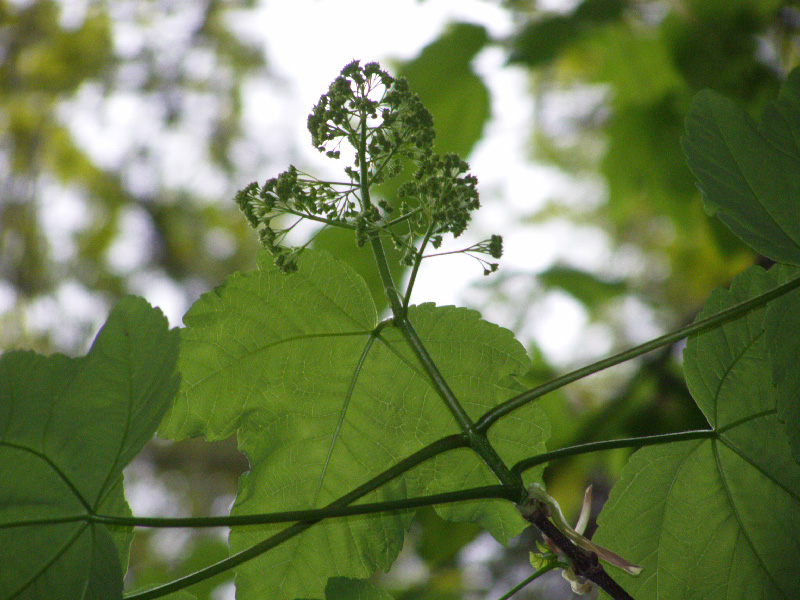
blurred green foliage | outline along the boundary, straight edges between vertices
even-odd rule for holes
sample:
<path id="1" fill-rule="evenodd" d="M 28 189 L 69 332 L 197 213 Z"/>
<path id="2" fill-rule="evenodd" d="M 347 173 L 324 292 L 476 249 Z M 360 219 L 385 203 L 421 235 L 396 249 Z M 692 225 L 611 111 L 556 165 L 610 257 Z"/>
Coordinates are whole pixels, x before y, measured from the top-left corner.
<path id="1" fill-rule="evenodd" d="M 125 231 L 131 213 L 145 222 L 149 253 L 135 270 L 163 276 L 183 286 L 192 279 L 204 288 L 251 261 L 255 246 L 235 210 L 203 190 L 172 183 L 162 163 L 165 151 L 156 145 L 171 135 L 185 135 L 202 150 L 206 164 L 196 164 L 197 173 L 212 172 L 232 194 L 243 170 L 231 160 L 231 148 L 246 137 L 241 125 L 242 89 L 246 77 L 265 69 L 263 54 L 234 35 L 225 24 L 231 10 L 245 8 L 253 2 L 224 2 L 213 0 L 191 3 L 114 1 L 86 4 L 82 15 L 77 7 L 51 0 L 24 3 L 0 1 L 0 116 L 0 276 L 14 300 L 14 309 L 0 318 L 0 347 L 32 347 L 65 350 L 50 333 L 26 326 L 27 309 L 53 294 L 66 281 L 75 282 L 107 304 L 135 288 L 129 273 L 112 268 L 107 253 Z M 124 132 L 131 141 L 103 156 L 103 150 L 89 150 L 68 125 L 71 104 L 94 103 L 95 116 L 134 105 L 133 126 L 155 134 L 147 136 Z M 77 221 L 64 245 L 54 244 L 45 224 L 53 219 L 50 200 L 54 194 L 67 194 L 75 200 L 66 219 Z M 209 251 L 209 240 L 217 230 L 231 238 L 230 251 L 222 257 Z M 188 24 L 177 36 L 165 36 L 172 20 Z M 207 109 L 205 128 L 198 127 L 192 110 Z M 215 76 L 210 77 L 195 66 L 204 60 L 211 61 Z M 89 339 L 96 323 L 85 324 L 84 339 Z"/>
<path id="2" fill-rule="evenodd" d="M 577 175 L 598 172 L 606 184 L 607 198 L 590 216 L 579 217 L 601 226 L 619 247 L 632 243 L 655 263 L 667 259 L 669 276 L 656 289 L 649 285 L 646 292 L 673 307 L 679 301 L 691 312 L 713 287 L 725 282 L 753 257 L 724 227 L 703 217 L 693 178 L 685 164 L 680 144 L 685 116 L 693 94 L 707 87 L 725 95 L 754 113 L 776 94 L 781 79 L 795 63 L 798 10 L 785 2 L 754 0 L 734 2 L 622 2 L 618 0 L 585 0 L 567 14 L 547 14 L 534 10 L 511 43 L 510 63 L 531 68 L 539 101 L 547 107 L 570 95 L 584 93 L 583 106 L 554 125 L 540 112 L 545 126 L 535 134 L 536 154 Z"/>

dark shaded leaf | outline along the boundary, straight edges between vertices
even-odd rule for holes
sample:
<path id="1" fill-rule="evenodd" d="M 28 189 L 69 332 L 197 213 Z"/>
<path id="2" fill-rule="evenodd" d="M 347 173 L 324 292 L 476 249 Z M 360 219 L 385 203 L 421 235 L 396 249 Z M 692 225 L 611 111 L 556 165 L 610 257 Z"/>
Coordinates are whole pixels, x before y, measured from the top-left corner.
<path id="1" fill-rule="evenodd" d="M 571 14 L 550 16 L 533 20 L 524 26 L 514 37 L 509 62 L 513 64 L 524 64 L 530 67 L 541 67 L 552 61 L 567 48 L 579 42 L 583 35 L 595 27 L 619 19 L 626 4 L 620 0 L 585 0 Z"/>
<path id="2" fill-rule="evenodd" d="M 87 356 L 75 359 L 60 355 L 45 357 L 29 352 L 10 352 L 0 359 L 0 581 L 0 597 L 25 599 L 122 598 L 122 578 L 132 531 L 79 520 L 81 516 L 96 513 L 129 517 L 122 489 L 122 470 L 152 435 L 179 387 L 175 369 L 178 349 L 177 331 L 169 331 L 164 316 L 141 299 L 130 297 L 117 303 Z"/>
<path id="3" fill-rule="evenodd" d="M 777 393 L 773 386 L 764 326 L 765 310 L 760 309 L 739 320 L 690 339 L 684 356 L 687 382 L 700 408 L 718 435 L 714 438 L 644 448 L 632 456 L 600 517 L 597 541 L 646 569 L 638 578 L 620 574 L 617 578 L 637 600 L 677 598 L 789 600 L 800 596 L 800 580 L 795 574 L 800 557 L 800 466 L 794 460 L 776 409 Z M 755 266 L 734 280 L 730 290 L 716 290 L 697 319 L 702 319 L 775 287 L 777 277 Z"/>
<path id="4" fill-rule="evenodd" d="M 440 38 L 424 48 L 416 59 L 403 65 L 398 74 L 408 80 L 411 90 L 419 96 L 425 106 L 432 114 L 436 131 L 435 150 L 441 153 L 454 153 L 465 158 L 480 138 L 485 124 L 490 114 L 489 94 L 481 79 L 472 71 L 471 62 L 476 55 L 488 42 L 487 32 L 483 27 L 466 23 L 458 23 L 450 26 Z"/>
<path id="5" fill-rule="evenodd" d="M 758 252 L 777 262 L 800 264 L 800 185 L 800 151 L 797 146 L 800 135 L 800 71 L 795 70 L 788 77 L 777 100 L 765 110 L 758 125 L 735 103 L 711 91 L 700 92 L 695 98 L 686 125 L 687 136 L 683 142 L 689 165 L 698 180 L 707 212 L 717 216 L 746 243 Z"/>

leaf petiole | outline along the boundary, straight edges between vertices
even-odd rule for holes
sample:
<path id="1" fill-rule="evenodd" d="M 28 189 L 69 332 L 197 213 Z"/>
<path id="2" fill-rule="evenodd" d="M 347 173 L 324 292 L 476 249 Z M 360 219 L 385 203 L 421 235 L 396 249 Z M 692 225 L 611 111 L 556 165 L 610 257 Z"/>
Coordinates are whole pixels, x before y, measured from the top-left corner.
<path id="1" fill-rule="evenodd" d="M 800 287 L 800 276 L 767 292 L 706 318 L 697 321 L 670 333 L 635 347 L 568 373 L 525 392 L 500 404 L 486 412 L 476 423 L 476 430 L 484 432 L 499 419 L 530 402 L 539 398 L 550 392 L 561 388 L 573 382 L 616 365 L 633 359 L 659 348 L 670 345 L 689 336 L 699 334 L 740 318 L 752 311 L 762 307 L 772 300 Z"/>
<path id="2" fill-rule="evenodd" d="M 519 591 L 532 582 L 546 573 L 556 568 L 562 567 L 566 565 L 554 560 L 548 564 L 535 572 L 524 580 L 515 586 L 497 600 L 507 600 Z"/>

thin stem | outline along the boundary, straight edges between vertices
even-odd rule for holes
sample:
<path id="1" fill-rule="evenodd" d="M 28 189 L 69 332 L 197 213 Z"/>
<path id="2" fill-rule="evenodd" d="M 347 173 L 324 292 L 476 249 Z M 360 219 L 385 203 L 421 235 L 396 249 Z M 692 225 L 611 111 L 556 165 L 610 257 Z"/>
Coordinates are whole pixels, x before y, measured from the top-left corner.
<path id="1" fill-rule="evenodd" d="M 488 498 L 505 499 L 515 503 L 517 499 L 510 487 L 500 485 L 493 485 L 396 500 L 324 508 L 220 517 L 159 518 L 139 517 L 122 517 L 94 514 L 0 524 L 0 529 L 14 527 L 37 525 L 49 525 L 84 521 L 116 526 L 164 528 L 203 528 L 247 526 L 327 519 L 408 509 L 447 503 Z M 519 473 L 544 463 L 588 453 L 621 448 L 639 448 L 652 445 L 697 439 L 711 439 L 719 434 L 713 430 L 691 431 L 588 443 L 560 449 L 524 459 L 512 467 L 512 472 Z M 462 436 L 452 436 L 436 441 L 437 453 L 451 449 L 451 438 L 463 439 Z M 461 446 L 468 446 L 467 441 L 462 441 Z"/>
<path id="2" fill-rule="evenodd" d="M 295 168 L 296 172 L 306 178 L 306 182 L 311 183 L 318 183 L 335 187 L 347 187 L 355 189 L 358 186 L 351 181 L 339 181 L 319 179 L 311 174 L 306 172 L 301 169 Z"/>
<path id="3" fill-rule="evenodd" d="M 435 253 L 426 255 L 424 258 L 429 258 L 438 257 L 457 254 L 461 254 L 468 253 L 470 249 L 459 249 L 461 250 L 456 250 L 440 252 Z"/>
<path id="4" fill-rule="evenodd" d="M 395 325 L 399 328 L 439 394 L 454 416 L 462 431 L 470 431 L 473 427 L 473 422 L 460 403 L 439 370 L 410 321 L 404 316 L 395 319 Z"/>
<path id="5" fill-rule="evenodd" d="M 514 497 L 518 502 L 524 497 L 525 491 L 521 476 L 513 474 L 489 442 L 484 432 L 476 432 L 472 421 L 448 385 L 407 316 L 406 308 L 394 284 L 380 236 L 376 234 L 371 237 L 370 241 L 377 267 L 394 317 L 393 322 L 400 330 L 440 396 L 453 415 L 459 427 L 468 437 L 470 446 L 491 470 L 501 483 L 514 491 Z M 369 180 L 366 159 L 366 116 L 362 116 L 358 149 L 361 172 L 361 194 L 365 209 L 370 206 Z"/>
<path id="6" fill-rule="evenodd" d="M 394 317 L 394 325 L 399 328 L 435 388 L 453 414 L 462 431 L 469 431 L 473 426 L 472 421 L 457 399 L 432 359 L 420 338 L 408 319 L 394 284 L 380 237 L 374 236 L 371 241 L 373 252 L 379 272 L 389 299 Z"/>
<path id="7" fill-rule="evenodd" d="M 87 519 L 83 517 L 64 519 L 58 522 L 87 520 L 108 525 L 159 528 L 189 528 L 234 527 L 295 522 L 300 521 L 318 521 L 326 519 L 414 509 L 428 506 L 480 499 L 503 499 L 514 501 L 507 488 L 501 485 L 491 485 L 403 499 L 315 509 L 223 517 L 191 518 L 164 518 L 118 517 L 102 515 L 94 515 Z"/>
<path id="8" fill-rule="evenodd" d="M 404 313 L 401 299 L 393 280 L 384 251 L 382 242 L 378 234 L 375 234 L 370 240 L 372 250 L 375 257 L 381 279 L 384 287 L 384 291 L 389 301 L 392 312 L 396 320 L 398 316 Z"/>
<path id="9" fill-rule="evenodd" d="M 413 217 L 418 213 L 422 211 L 422 207 L 417 207 L 402 215 L 384 224 L 388 228 L 390 228 Z"/>
<path id="10" fill-rule="evenodd" d="M 646 446 L 700 439 L 710 439 L 718 436 L 718 432 L 714 430 L 695 430 L 690 431 L 655 435 L 594 442 L 563 448 L 521 460 L 512 467 L 512 472 L 520 474 L 525 471 L 536 466 L 556 460 L 584 454 L 606 450 L 624 448 L 633 448 L 638 449 Z"/>
<path id="11" fill-rule="evenodd" d="M 95 514 L 1 524 L 0 529 L 14 527 L 36 525 L 46 525 L 85 521 L 117 526 L 165 528 L 202 528 L 259 525 L 334 518 L 409 509 L 433 505 L 486 498 L 505 499 L 515 503 L 518 499 L 508 486 L 493 485 L 396 500 L 335 507 L 329 506 L 324 508 L 220 517 L 161 518 L 135 517 L 120 517 Z M 716 438 L 719 432 L 712 430 L 691 431 L 595 442 L 563 448 L 524 459 L 513 466 L 511 472 L 520 473 L 544 463 L 588 453 L 621 448 L 639 448 L 652 445 L 698 439 Z M 448 451 L 451 438 L 443 438 L 433 443 Z M 461 445 L 468 446 L 465 440 Z"/>
<path id="12" fill-rule="evenodd" d="M 498 600 L 507 600 L 530 583 L 541 576 L 550 571 L 561 566 L 557 561 L 552 561 L 551 563 L 536 571 L 530 576 L 501 596 Z"/>
<path id="13" fill-rule="evenodd" d="M 799 277 L 756 297 L 670 333 L 605 359 L 566 374 L 518 395 L 486 412 L 476 423 L 476 430 L 485 432 L 491 425 L 504 416 L 538 398 L 577 380 L 635 358 L 659 348 L 669 345 L 689 336 L 701 333 L 742 317 L 752 311 L 762 307 L 770 301 L 800 287 Z"/>
<path id="14" fill-rule="evenodd" d="M 410 275 L 403 301 L 403 307 L 406 311 L 410 302 L 410 298 L 419 268 L 423 259 L 423 252 L 433 232 L 433 225 L 431 224 L 425 234 L 416 255 L 414 263 Z"/>
<path id="15" fill-rule="evenodd" d="M 366 211 L 371 206 L 370 193 L 369 189 L 371 184 L 369 177 L 369 171 L 367 161 L 367 153 L 366 149 L 367 137 L 367 115 L 363 110 L 359 116 L 360 120 L 359 141 L 358 148 L 360 172 L 360 180 L 359 185 L 361 193 L 362 204 L 362 210 Z"/>
<path id="16" fill-rule="evenodd" d="M 512 473 L 492 446 L 484 432 L 477 432 L 471 419 L 462 406 L 442 375 L 407 316 L 393 283 L 380 237 L 374 236 L 371 241 L 374 256 L 390 302 L 394 316 L 393 323 L 400 330 L 437 392 L 453 415 L 458 425 L 470 440 L 469 446 L 477 453 L 502 484 L 514 490 L 516 501 L 520 501 L 525 492 L 521 477 Z"/>
<path id="17" fill-rule="evenodd" d="M 321 521 L 322 517 L 301 521 L 249 548 L 191 574 L 168 583 L 142 592 L 133 593 L 125 596 L 126 600 L 147 600 L 164 596 L 229 570 L 258 556 L 289 539 L 298 535 L 313 525 Z M 466 446 L 468 441 L 465 435 L 451 435 L 432 443 L 399 462 L 375 477 L 330 504 L 326 508 L 344 507 L 378 488 L 417 465 L 437 455 L 449 450 Z"/>
<path id="18" fill-rule="evenodd" d="M 374 254 L 386 295 L 389 301 L 394 315 L 396 316 L 402 312 L 402 306 L 399 294 L 394 284 L 379 234 L 371 235 L 370 243 Z M 368 175 L 366 144 L 367 129 L 366 120 L 366 114 L 362 114 L 359 141 L 357 148 L 360 168 L 360 186 L 362 202 L 362 210 L 366 210 L 371 206 L 370 193 L 370 183 Z"/>
<path id="19" fill-rule="evenodd" d="M 184 577 L 179 578 L 168 583 L 142 592 L 137 592 L 123 596 L 126 600 L 148 600 L 162 597 L 228 571 L 235 567 L 260 555 L 303 532 L 319 521 L 303 521 L 293 525 L 257 544 L 247 549 Z"/>
<path id="20" fill-rule="evenodd" d="M 335 227 L 350 229 L 354 230 L 357 227 L 353 224 L 343 220 L 333 220 L 306 213 L 303 213 L 286 207 L 283 212 L 290 214 L 306 219 L 314 221 Z"/>
<path id="21" fill-rule="evenodd" d="M 469 441 L 464 433 L 443 438 L 423 448 L 323 509 L 278 513 L 263 516 L 259 523 L 279 522 L 282 517 L 301 517 L 300 521 L 254 546 L 187 576 L 146 591 L 127 595 L 126 600 L 146 600 L 160 597 L 222 573 L 258 556 L 285 541 L 301 533 L 313 525 L 326 518 L 393 510 L 401 510 L 442 503 L 481 498 L 504 498 L 513 502 L 518 501 L 516 486 L 490 486 L 403 500 L 359 505 L 345 509 L 353 502 L 417 465 L 443 452 L 468 445 Z M 591 443 L 547 453 L 521 461 L 514 466 L 512 471 L 518 474 L 531 467 L 560 458 L 614 448 L 643 446 L 674 441 L 715 437 L 715 431 L 704 430 L 630 439 Z M 134 520 L 114 519 L 106 523 L 146 526 L 189 526 L 188 522 L 178 525 L 180 519 L 172 519 L 172 525 L 165 523 L 146 524 L 147 519 Z M 208 526 L 218 526 L 224 524 L 220 521 L 212 525 L 213 519 L 204 519 Z M 103 516 L 97 516 L 98 522 L 103 522 Z M 227 517 L 230 522 L 238 517 Z"/>
<path id="22" fill-rule="evenodd" d="M 406 140 L 398 140 L 390 152 L 379 166 L 374 170 L 373 174 L 373 178 L 378 177 L 383 170 L 390 162 L 394 157 L 397 152 L 405 141 Z"/>

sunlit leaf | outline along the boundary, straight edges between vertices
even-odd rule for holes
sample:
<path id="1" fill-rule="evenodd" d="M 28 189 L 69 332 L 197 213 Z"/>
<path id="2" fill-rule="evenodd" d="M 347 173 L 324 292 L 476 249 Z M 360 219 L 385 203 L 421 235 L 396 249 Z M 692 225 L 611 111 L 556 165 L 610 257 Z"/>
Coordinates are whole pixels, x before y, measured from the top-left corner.
<path id="1" fill-rule="evenodd" d="M 181 360 L 184 389 L 160 433 L 173 437 L 202 434 L 212 440 L 238 431 L 240 447 L 251 461 L 251 470 L 242 478 L 234 514 L 323 507 L 415 451 L 445 435 L 459 432 L 455 420 L 434 390 L 399 330 L 388 321 L 379 326 L 371 297 L 362 279 L 344 264 L 321 252 L 304 252 L 299 271 L 287 277 L 274 268 L 265 251 L 256 271 L 230 277 L 225 285 L 202 297 L 186 315 Z M 413 513 L 408 512 L 331 520 L 317 525 L 240 567 L 236 576 L 239 598 L 320 598 L 329 576 L 367 577 L 377 569 L 387 569 L 396 556 Z M 509 332 L 481 320 L 477 312 L 427 304 L 409 309 L 409 318 L 459 400 L 473 419 L 517 391 L 513 376 L 528 369 L 526 353 Z M 483 462 L 467 452 L 449 453 L 414 469 L 368 496 L 372 502 L 497 483 Z M 488 435 L 507 465 L 542 449 L 548 426 L 540 410 L 533 405 L 492 428 Z M 447 519 L 478 521 L 503 541 L 519 532 L 524 524 L 510 503 L 468 502 L 440 509 Z M 246 548 L 283 529 L 277 525 L 235 529 L 230 537 L 234 552 Z"/>
<path id="2" fill-rule="evenodd" d="M 329 252 L 352 267 L 365 281 L 371 293 L 373 301 L 379 312 L 388 306 L 383 283 L 374 266 L 374 257 L 368 247 L 359 247 L 354 241 L 354 236 L 351 230 L 328 228 L 324 228 L 315 237 L 311 246 L 316 249 Z M 400 262 L 401 252 L 389 244 L 385 249 L 393 279 L 395 282 L 403 281 L 408 267 Z M 391 180 L 384 187 L 396 188 L 395 180 Z"/>
<path id="3" fill-rule="evenodd" d="M 165 317 L 139 298 L 127 298 L 117 303 L 87 356 L 75 359 L 60 355 L 46 357 L 27 352 L 11 352 L 0 358 L 0 576 L 0 598 L 121 598 L 123 574 L 131 532 L 73 519 L 95 513 L 130 516 L 122 491 L 122 469 L 150 438 L 179 387 L 175 369 L 178 341 L 177 332 L 168 330 Z"/>
<path id="4" fill-rule="evenodd" d="M 621 575 L 617 578 L 637 600 L 677 598 L 786 600 L 800 596 L 800 581 L 795 570 L 800 559 L 800 467 L 793 459 L 783 427 L 779 420 L 764 327 L 764 308 L 739 320 L 691 339 L 684 355 L 687 382 L 701 410 L 718 434 L 716 438 L 644 448 L 633 455 L 601 515 L 597 540 L 645 568 L 638 578 Z M 733 281 L 730 291 L 717 289 L 698 318 L 709 316 L 776 286 L 776 276 L 755 266 Z"/>

